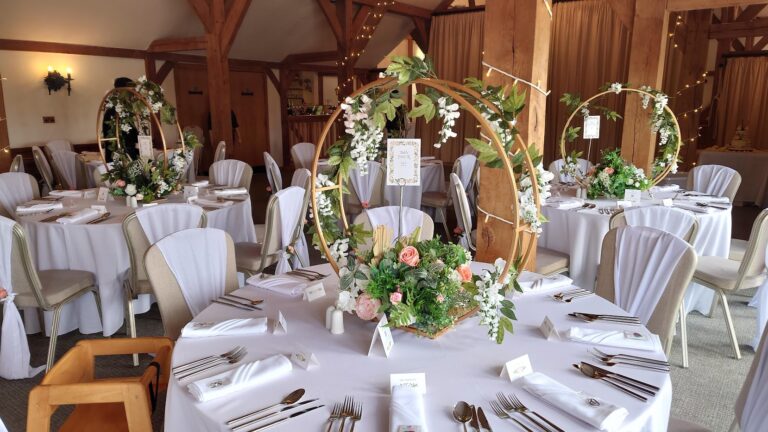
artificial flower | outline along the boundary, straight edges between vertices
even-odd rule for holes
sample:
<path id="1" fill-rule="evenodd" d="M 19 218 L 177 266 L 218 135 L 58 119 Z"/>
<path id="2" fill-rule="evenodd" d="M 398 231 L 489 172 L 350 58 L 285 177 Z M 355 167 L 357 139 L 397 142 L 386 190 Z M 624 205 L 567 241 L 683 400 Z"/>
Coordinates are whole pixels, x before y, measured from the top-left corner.
<path id="1" fill-rule="evenodd" d="M 461 281 L 464 282 L 470 282 L 472 279 L 472 271 L 469 265 L 465 264 L 459 265 L 456 269 L 461 277 Z"/>
<path id="2" fill-rule="evenodd" d="M 366 292 L 357 297 L 355 307 L 355 311 L 357 315 L 360 319 L 368 321 L 374 319 L 382 303 L 377 299 L 372 299 Z"/>
<path id="3" fill-rule="evenodd" d="M 419 259 L 420 259 L 418 250 L 412 246 L 406 246 L 400 251 L 398 258 L 400 262 L 407 265 L 411 267 L 416 267 L 419 263 Z"/>

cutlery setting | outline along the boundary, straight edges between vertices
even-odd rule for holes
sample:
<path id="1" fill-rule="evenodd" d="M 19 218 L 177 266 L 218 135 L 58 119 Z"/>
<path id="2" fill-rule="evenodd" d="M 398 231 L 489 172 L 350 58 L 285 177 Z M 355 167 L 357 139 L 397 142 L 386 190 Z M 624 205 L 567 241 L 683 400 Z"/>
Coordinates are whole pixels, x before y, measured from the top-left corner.
<path id="1" fill-rule="evenodd" d="M 259 304 L 263 303 L 263 300 L 253 300 L 243 297 L 236 295 L 230 294 L 226 294 L 216 299 L 212 302 L 219 304 L 243 310 L 250 311 L 261 311 L 262 309 Z"/>
<path id="2" fill-rule="evenodd" d="M 489 402 L 494 413 L 501 419 L 506 420 L 511 420 L 526 431 L 530 432 L 534 432 L 534 430 L 546 432 L 564 432 L 564 430 L 554 423 L 540 414 L 526 407 L 515 394 L 506 395 L 500 391 L 496 396 L 497 400 Z M 491 430 L 487 423 L 482 408 L 478 408 L 478 414 L 482 412 L 481 420 L 481 424 L 484 429 Z M 526 420 L 526 423 L 515 417 L 518 413 L 522 418 Z M 485 425 L 482 424 L 485 418 Z M 481 432 L 481 428 L 476 431 Z M 528 426 L 534 426 L 534 429 Z"/>
<path id="3" fill-rule="evenodd" d="M 109 212 L 105 212 L 107 213 L 104 213 L 98 217 L 92 220 L 87 222 L 86 224 L 98 224 L 107 220 L 111 217 L 111 213 Z"/>
<path id="4" fill-rule="evenodd" d="M 242 346 L 238 346 L 233 349 L 222 354 L 209 356 L 173 367 L 172 371 L 178 380 L 180 380 L 191 377 L 219 366 L 238 363 L 246 356 L 247 350 Z"/>
<path id="5" fill-rule="evenodd" d="M 607 383 L 629 395 L 645 402 L 648 402 L 648 396 L 655 396 L 660 389 L 659 387 L 641 381 L 624 375 L 606 370 L 594 365 L 582 361 L 580 364 L 573 364 L 573 366 L 587 376 L 594 379 L 599 379 Z"/>
<path id="6" fill-rule="evenodd" d="M 552 296 L 554 300 L 562 302 L 569 303 L 575 299 L 589 296 L 595 293 L 580 288 L 576 288 L 571 290 L 566 291 L 555 294 Z"/>
<path id="7" fill-rule="evenodd" d="M 286 274 L 299 277 L 305 279 L 309 281 L 315 281 L 323 279 L 329 275 L 323 274 L 315 271 L 304 268 L 300 269 L 295 269 L 291 271 L 286 273 Z"/>
<path id="8" fill-rule="evenodd" d="M 618 365 L 629 366 L 661 372 L 670 372 L 670 367 L 668 363 L 649 359 L 645 359 L 638 357 L 629 357 L 613 355 L 613 356 L 602 355 L 599 351 L 597 352 L 590 351 L 590 354 L 597 358 L 606 366 L 611 366 Z"/>
<path id="9" fill-rule="evenodd" d="M 362 403 L 356 403 L 353 397 L 349 396 L 346 396 L 343 403 L 335 403 L 328 419 L 328 427 L 326 432 L 331 432 L 334 425 L 337 420 L 340 420 L 337 432 L 344 432 L 345 423 L 348 418 L 352 422 L 348 432 L 354 432 L 357 422 L 362 419 Z"/>
<path id="10" fill-rule="evenodd" d="M 617 315 L 597 314 L 578 312 L 573 312 L 568 314 L 569 316 L 580 319 L 587 322 L 602 321 L 625 324 L 634 325 L 642 325 L 638 317 Z"/>
<path id="11" fill-rule="evenodd" d="M 239 431 L 247 429 L 251 431 L 259 431 L 267 429 L 324 406 L 320 405 L 309 407 L 300 411 L 294 411 L 299 408 L 318 401 L 318 398 L 309 399 L 300 401 L 305 394 L 305 389 L 301 388 L 293 391 L 287 395 L 279 402 L 261 409 L 227 421 L 226 424 L 232 431 Z M 291 415 L 275 420 L 252 429 L 248 429 L 266 420 L 291 411 Z M 267 412 L 274 410 L 270 413 Z"/>

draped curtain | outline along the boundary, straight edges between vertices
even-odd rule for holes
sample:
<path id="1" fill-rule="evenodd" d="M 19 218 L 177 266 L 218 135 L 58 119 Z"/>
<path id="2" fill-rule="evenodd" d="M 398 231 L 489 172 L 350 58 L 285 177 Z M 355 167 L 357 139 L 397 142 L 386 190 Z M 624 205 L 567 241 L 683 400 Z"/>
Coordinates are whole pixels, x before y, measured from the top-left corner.
<path id="1" fill-rule="evenodd" d="M 754 147 L 768 150 L 768 57 L 739 57 L 728 59 L 723 78 L 722 89 L 719 94 L 717 113 L 717 145 L 728 145 L 733 138 L 738 127 L 742 124 L 746 129 L 746 134 L 751 140 Z"/>
<path id="2" fill-rule="evenodd" d="M 600 92 L 600 88 L 607 83 L 626 82 L 628 74 L 628 63 L 630 34 L 605 0 L 584 0 L 554 4 L 550 54 L 549 87 L 551 91 L 547 104 L 545 135 L 545 163 L 561 158 L 559 140 L 568 117 L 572 112 L 559 100 L 564 93 L 578 94 L 584 100 Z M 589 159 L 594 162 L 599 158 L 600 150 L 620 147 L 622 129 L 621 120 L 614 122 L 601 116 L 601 137 L 592 143 Z M 626 95 L 611 95 L 595 100 L 595 104 L 610 108 L 622 114 Z M 566 145 L 566 149 L 583 151 L 586 159 L 589 143 L 580 139 Z M 583 127 L 583 121 L 578 114 L 570 124 L 575 127 Z M 598 114 L 593 109 L 591 115 Z"/>
<path id="3" fill-rule="evenodd" d="M 482 62 L 484 19 L 484 12 L 474 12 L 435 16 L 432 20 L 428 56 L 433 60 L 437 76 L 441 79 L 462 83 L 466 77 L 482 77 Z M 435 156 L 443 161 L 451 163 L 458 157 L 462 155 L 466 137 L 479 137 L 476 121 L 462 109 L 461 116 L 454 127 L 457 137 L 451 139 L 439 149 L 434 147 L 442 121 L 436 116 L 428 125 L 420 118 L 417 124 L 417 134 L 422 140 L 422 154 Z"/>

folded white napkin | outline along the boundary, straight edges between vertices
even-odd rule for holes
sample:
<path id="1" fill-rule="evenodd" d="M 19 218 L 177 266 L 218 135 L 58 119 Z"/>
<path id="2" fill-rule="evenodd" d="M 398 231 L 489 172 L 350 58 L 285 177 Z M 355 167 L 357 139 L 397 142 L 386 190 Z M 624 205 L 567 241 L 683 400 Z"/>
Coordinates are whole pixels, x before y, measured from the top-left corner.
<path id="1" fill-rule="evenodd" d="M 571 209 L 580 207 L 584 205 L 584 201 L 582 199 L 565 197 L 558 198 L 553 198 L 546 201 L 546 205 L 554 208 L 561 209 Z"/>
<path id="2" fill-rule="evenodd" d="M 16 214 L 19 215 L 34 213 L 37 213 L 50 210 L 62 209 L 64 205 L 60 202 L 42 201 L 32 201 L 32 202 L 17 206 L 16 210 Z"/>
<path id="3" fill-rule="evenodd" d="M 188 185 L 200 187 L 208 186 L 209 184 L 209 180 L 199 180 L 201 181 L 197 181 L 190 183 Z"/>
<path id="4" fill-rule="evenodd" d="M 656 186 L 655 186 L 651 188 L 651 192 L 656 193 L 672 192 L 676 191 L 680 189 L 680 186 L 676 184 L 668 184 L 670 185 Z"/>
<path id="5" fill-rule="evenodd" d="M 714 207 L 705 207 L 699 206 L 694 203 L 684 201 L 676 200 L 674 202 L 674 206 L 680 208 L 688 210 L 699 213 L 714 213 L 722 210 Z"/>
<path id="6" fill-rule="evenodd" d="M 573 341 L 611 347 L 633 349 L 647 351 L 661 351 L 661 345 L 658 336 L 650 333 L 646 330 L 634 329 L 626 330 L 626 332 L 642 334 L 646 338 L 642 339 L 627 338 L 624 330 L 591 329 L 579 327 L 571 327 L 566 334 L 566 338 Z"/>
<path id="7" fill-rule="evenodd" d="M 391 393 L 390 416 L 390 432 L 398 432 L 399 426 L 420 426 L 422 432 L 428 431 L 424 409 L 423 397 L 412 387 L 408 385 L 397 385 L 392 388 Z"/>
<path id="8" fill-rule="evenodd" d="M 248 194 L 248 190 L 246 188 L 242 187 L 238 187 L 236 188 L 230 188 L 224 189 L 214 190 L 214 194 L 218 196 L 237 195 Z"/>
<path id="9" fill-rule="evenodd" d="M 100 216 L 99 211 L 89 208 L 85 208 L 71 214 L 71 215 L 58 218 L 56 221 L 61 224 L 75 224 L 84 223 L 95 219 Z"/>
<path id="10" fill-rule="evenodd" d="M 701 196 L 696 195 L 694 196 L 689 196 L 683 197 L 690 201 L 710 203 L 715 203 L 730 204 L 730 201 L 728 197 Z"/>
<path id="11" fill-rule="evenodd" d="M 188 338 L 195 338 L 217 336 L 249 335 L 266 333 L 267 329 L 267 317 L 259 318 L 237 319 L 231 319 L 219 322 L 190 322 L 181 330 L 181 337 Z"/>
<path id="12" fill-rule="evenodd" d="M 518 282 L 524 293 L 534 291 L 545 291 L 572 286 L 573 280 L 565 275 L 559 274 L 547 276 L 527 271 L 523 271 L 518 278 Z"/>
<path id="13" fill-rule="evenodd" d="M 54 190 L 49 192 L 49 196 L 60 197 L 82 197 L 82 191 L 78 190 Z"/>
<path id="14" fill-rule="evenodd" d="M 435 156 L 423 156 L 422 155 L 421 160 L 434 160 L 435 158 Z"/>
<path id="15" fill-rule="evenodd" d="M 627 409 L 614 405 L 607 401 L 585 393 L 570 388 L 541 373 L 535 372 L 523 378 L 523 388 L 527 391 L 566 413 L 600 430 L 611 431 L 619 429 L 629 413 Z"/>
<path id="16" fill-rule="evenodd" d="M 234 204 L 234 201 L 224 201 L 212 200 L 200 198 L 195 198 L 194 203 L 200 206 L 207 207 L 222 208 L 230 206 Z"/>
<path id="17" fill-rule="evenodd" d="M 288 275 L 270 276 L 262 279 L 260 273 L 247 279 L 246 283 L 250 285 L 276 292 L 287 296 L 294 297 L 302 296 L 307 284 L 299 281 L 295 278 Z"/>
<path id="18" fill-rule="evenodd" d="M 200 402 L 204 402 L 242 390 L 259 386 L 287 375 L 292 371 L 292 362 L 283 355 L 275 355 L 264 359 L 244 364 L 238 367 L 207 378 L 196 381 L 187 386 L 191 394 Z"/>

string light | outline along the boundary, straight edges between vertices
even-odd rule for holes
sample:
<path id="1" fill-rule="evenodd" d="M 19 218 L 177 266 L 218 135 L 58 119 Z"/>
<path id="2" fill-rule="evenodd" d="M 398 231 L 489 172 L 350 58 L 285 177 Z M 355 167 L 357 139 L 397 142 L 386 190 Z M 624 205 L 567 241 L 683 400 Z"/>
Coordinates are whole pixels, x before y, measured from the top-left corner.
<path id="1" fill-rule="evenodd" d="M 687 90 L 695 88 L 701 85 L 703 85 L 707 83 L 707 78 L 708 74 L 705 72 L 701 74 L 701 78 L 696 80 L 693 84 L 685 84 L 683 88 L 674 93 L 677 97 Z"/>
<path id="2" fill-rule="evenodd" d="M 488 78 L 493 70 L 499 73 L 515 80 L 515 84 L 522 82 L 526 84 L 532 88 L 545 96 L 549 95 L 551 91 L 545 90 L 541 88 L 539 84 L 534 84 L 530 82 L 498 68 L 491 65 L 484 61 L 482 63 L 484 67 L 488 68 L 488 71 L 486 75 Z"/>

